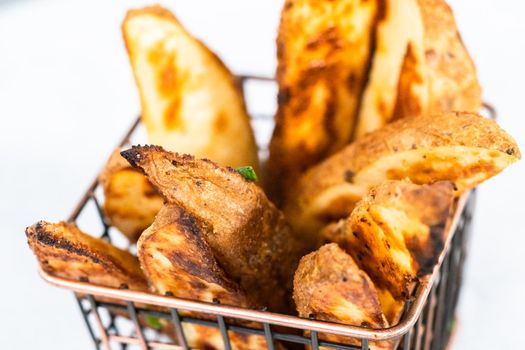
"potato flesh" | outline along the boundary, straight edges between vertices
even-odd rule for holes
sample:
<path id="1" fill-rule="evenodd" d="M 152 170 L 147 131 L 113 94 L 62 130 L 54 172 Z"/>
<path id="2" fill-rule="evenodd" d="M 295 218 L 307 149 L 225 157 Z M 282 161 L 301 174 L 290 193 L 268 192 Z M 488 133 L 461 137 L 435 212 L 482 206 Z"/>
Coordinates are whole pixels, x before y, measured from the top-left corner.
<path id="1" fill-rule="evenodd" d="M 386 18 L 378 23 L 376 31 L 376 45 L 373 58 L 373 62 L 368 84 L 365 88 L 362 104 L 358 116 L 358 122 L 355 134 L 357 139 L 369 132 L 379 128 L 390 120 L 393 114 L 398 92 L 398 82 L 404 58 L 410 45 L 417 62 L 424 62 L 423 37 L 423 25 L 418 5 L 416 0 L 388 0 L 386 4 Z M 423 66 L 419 63 L 418 68 L 420 77 L 424 77 Z M 419 87 L 425 86 L 425 82 L 422 78 L 418 83 Z M 423 106 L 425 102 L 424 92 L 419 103 Z M 414 91 L 419 89 L 413 86 Z M 425 91 L 419 88 L 420 93 Z"/>
<path id="2" fill-rule="evenodd" d="M 221 164 L 235 167 L 251 165 L 257 169 L 258 163 L 255 143 L 242 96 L 233 77 L 220 60 L 201 43 L 190 35 L 171 14 L 158 15 L 155 11 L 140 13 L 131 11 L 123 25 L 124 35 L 141 98 L 142 117 L 147 130 L 150 142 L 176 152 L 193 154 L 199 157 L 209 158 Z"/>
<path id="3" fill-rule="evenodd" d="M 380 159 L 357 173 L 353 178 L 352 184 L 344 184 L 333 186 L 319 193 L 317 197 L 312 203 L 312 212 L 320 220 L 327 218 L 334 220 L 349 215 L 360 193 L 366 192 L 370 187 L 390 179 L 407 179 L 418 184 L 430 183 L 441 180 L 448 180 L 454 182 L 458 195 L 477 185 L 486 179 L 496 174 L 514 161 L 513 157 L 503 152 L 481 148 L 457 146 L 439 147 L 429 149 L 419 149 L 397 153 Z"/>
<path id="4" fill-rule="evenodd" d="M 105 191 L 104 210 L 112 225 L 119 229 L 122 233 L 128 237 L 131 242 L 135 242 L 143 231 L 152 224 L 158 212 L 163 204 L 163 200 L 146 178 L 140 173 L 135 170 L 127 168 L 119 170 L 111 174 L 108 182 L 104 189 Z"/>

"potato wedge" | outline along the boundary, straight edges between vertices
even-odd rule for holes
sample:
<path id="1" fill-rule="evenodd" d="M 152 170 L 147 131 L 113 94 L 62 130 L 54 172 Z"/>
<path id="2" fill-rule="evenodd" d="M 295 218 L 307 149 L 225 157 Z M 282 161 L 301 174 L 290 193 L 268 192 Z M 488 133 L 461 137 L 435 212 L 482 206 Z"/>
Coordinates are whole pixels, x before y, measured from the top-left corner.
<path id="1" fill-rule="evenodd" d="M 83 281 L 108 287 L 118 288 L 126 286 L 131 290 L 148 291 L 148 285 L 139 265 L 138 259 L 129 253 L 119 249 L 104 241 L 90 236 L 82 232 L 73 224 L 62 222 L 56 224 L 40 221 L 26 229 L 29 246 L 33 250 L 43 269 L 52 275 L 77 281 Z M 222 349 L 223 345 L 220 330 L 199 325 L 184 323 L 183 328 L 188 345 L 194 348 L 204 348 L 207 344 L 209 349 Z M 250 336 L 230 331 L 232 349 L 266 349 L 265 337 L 260 336 Z M 173 326 L 168 322 L 162 320 L 162 332 L 174 338 Z M 140 316 L 138 321 L 146 327 L 149 323 L 144 317 Z M 126 313 L 117 313 L 118 316 L 129 317 Z M 101 299 L 106 301 L 115 302 L 114 300 Z"/>
<path id="2" fill-rule="evenodd" d="M 346 242 L 341 245 L 352 255 L 361 268 L 367 272 L 377 286 L 390 292 L 395 300 L 404 300 L 410 296 L 413 282 L 418 278 L 432 272 L 446 241 L 445 225 L 452 212 L 454 195 L 452 182 L 440 181 L 430 185 L 418 185 L 403 181 L 386 181 L 371 190 L 369 194 L 358 203 L 342 229 Z"/>
<path id="3" fill-rule="evenodd" d="M 146 275 L 148 281 L 155 292 L 164 295 L 168 293 L 176 297 L 211 302 L 218 301 L 222 304 L 248 308 L 259 308 L 263 306 L 254 302 L 246 292 L 242 290 L 238 283 L 230 278 L 219 264 L 205 238 L 210 232 L 204 233 L 207 227 L 202 225 L 179 206 L 167 203 L 159 212 L 152 226 L 147 229 L 141 236 L 138 242 L 138 254 L 142 269 Z M 184 323 L 183 328 L 189 347 L 203 349 L 223 349 L 224 345 L 220 329 L 193 324 Z M 229 331 L 230 342 L 233 349 L 268 349 L 264 336 L 250 335 Z M 212 316 L 183 311 L 182 314 L 200 318 L 216 318 Z M 260 325 L 247 322 L 242 325 L 259 329 Z M 276 343 L 276 349 L 283 349 L 282 344 Z"/>
<path id="4" fill-rule="evenodd" d="M 444 0 L 387 0 L 386 5 L 387 13 L 383 20 L 379 22 L 376 34 L 376 45 L 369 80 L 365 90 L 356 128 L 356 139 L 367 133 L 380 128 L 391 121 L 404 117 L 432 114 L 451 111 L 465 111 L 478 112 L 481 107 L 481 90 L 477 77 L 476 69 L 460 38 L 452 11 Z"/>
<path id="5" fill-rule="evenodd" d="M 290 309 L 293 274 L 300 258 L 306 251 L 305 243 L 297 238 L 285 223 L 283 214 L 269 201 L 262 190 L 255 184 L 247 180 L 233 169 L 221 167 L 209 160 L 200 160 L 188 155 L 181 155 L 169 152 L 157 146 L 136 146 L 121 153 L 134 167 L 143 170 L 148 178 L 168 202 L 182 208 L 203 227 L 204 238 L 223 269 L 234 280 L 239 281 L 240 287 L 248 293 L 258 304 L 266 306 L 271 310 L 283 312 Z"/>
<path id="6" fill-rule="evenodd" d="M 385 316 L 390 326 L 397 324 L 401 318 L 405 302 L 401 300 L 396 300 L 389 291 L 383 288 L 378 288 L 376 285 L 376 289 L 383 313 Z M 346 228 L 346 219 L 342 219 L 336 222 L 333 222 L 324 227 L 320 232 L 321 240 L 322 244 L 336 243 L 341 247 L 348 247 L 348 242 Z"/>
<path id="7" fill-rule="evenodd" d="M 138 259 L 129 253 L 113 246 L 107 242 L 90 236 L 84 233 L 73 224 L 64 222 L 60 222 L 55 224 L 44 221 L 40 221 L 26 229 L 28 244 L 35 254 L 41 266 L 46 272 L 56 276 L 72 280 L 89 282 L 93 284 L 101 285 L 115 288 L 119 288 L 125 285 L 131 290 L 147 291 L 147 284 L 145 278 L 140 268 Z"/>
<path id="8" fill-rule="evenodd" d="M 382 312 L 376 289 L 374 284 L 365 272 L 361 270 L 350 256 L 335 243 L 331 243 L 323 246 L 316 251 L 305 256 L 301 260 L 294 278 L 294 298 L 300 317 L 313 318 L 320 320 L 359 326 L 365 326 L 376 329 L 387 328 L 389 324 Z M 361 342 L 356 339 L 329 334 L 320 333 L 319 338 L 325 340 L 359 346 Z M 392 349 L 393 345 L 388 342 L 371 342 L 370 349 Z"/>
<path id="9" fill-rule="evenodd" d="M 277 199 L 305 170 L 346 145 L 350 140 L 359 103 L 371 56 L 373 27 L 379 12 L 377 1 L 348 0 L 329 2 L 306 0 L 287 0 L 282 10 L 277 45 L 278 64 L 277 71 L 277 81 L 279 85 L 279 101 L 275 128 L 270 147 L 268 189 L 272 199 Z"/>
<path id="10" fill-rule="evenodd" d="M 128 238 L 130 242 L 136 242 L 142 232 L 152 224 L 155 216 L 161 208 L 163 204 L 164 200 L 143 174 L 129 165 L 129 164 L 120 154 L 121 149 L 116 149 L 111 156 L 99 177 L 99 179 L 104 191 L 104 203 L 103 210 L 110 224 L 114 226 Z"/>
<path id="11" fill-rule="evenodd" d="M 310 170 L 300 179 L 284 209 L 287 219 L 296 232 L 315 242 L 319 239 L 319 230 L 328 223 L 349 215 L 356 202 L 367 193 L 369 188 L 389 179 L 407 179 L 418 184 L 432 183 L 441 180 L 448 180 L 454 183 L 458 195 L 497 174 L 510 164 L 521 158 L 520 152 L 514 140 L 493 121 L 482 117 L 474 113 L 460 112 L 451 112 L 437 115 L 404 118 L 394 122 L 356 141 L 344 149 Z"/>
<path id="12" fill-rule="evenodd" d="M 142 108 L 142 119 L 146 127 L 150 142 L 164 147 L 169 150 L 194 154 L 199 157 L 209 158 L 225 166 L 242 166 L 247 165 L 258 166 L 257 150 L 245 106 L 242 94 L 234 77 L 218 57 L 201 42 L 188 33 L 171 12 L 157 5 L 129 11 L 122 25 L 122 31 L 140 95 Z"/>
<path id="13" fill-rule="evenodd" d="M 222 304 L 253 308 L 255 305 L 237 283 L 229 278 L 217 261 L 211 249 L 205 239 L 205 226 L 199 225 L 195 219 L 178 206 L 171 204 L 166 204 L 161 210 L 152 226 L 145 231 L 138 241 L 138 256 L 143 270 L 155 292 L 162 294 L 170 293 L 174 296 L 189 299 L 195 299 L 208 302 L 220 301 Z"/>

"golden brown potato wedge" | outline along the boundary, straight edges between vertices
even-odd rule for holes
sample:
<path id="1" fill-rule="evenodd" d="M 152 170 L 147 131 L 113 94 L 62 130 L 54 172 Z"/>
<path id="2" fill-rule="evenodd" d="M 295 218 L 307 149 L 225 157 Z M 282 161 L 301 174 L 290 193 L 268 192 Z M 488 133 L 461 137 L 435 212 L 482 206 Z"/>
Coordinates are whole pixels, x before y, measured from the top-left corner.
<path id="1" fill-rule="evenodd" d="M 382 312 L 375 286 L 366 273 L 359 268 L 350 255 L 345 252 L 335 242 L 323 246 L 318 250 L 303 257 L 294 276 L 294 299 L 300 316 L 303 317 L 358 326 L 365 326 L 376 329 L 387 328 L 389 324 Z M 319 339 L 360 346 L 360 341 L 356 339 L 329 334 L 319 334 Z M 394 347 L 389 342 L 371 342 L 370 349 L 390 349 Z"/>
<path id="2" fill-rule="evenodd" d="M 147 284 L 136 257 L 125 251 L 118 249 L 107 242 L 90 236 L 84 233 L 73 224 L 62 222 L 56 224 L 40 221 L 26 229 L 26 234 L 30 248 L 32 249 L 44 270 L 52 275 L 72 280 L 89 282 L 95 284 L 116 288 L 126 285 L 129 289 L 143 291 L 147 290 Z"/>
<path id="3" fill-rule="evenodd" d="M 146 228 L 152 224 L 155 216 L 163 205 L 163 200 L 156 190 L 142 173 L 133 168 L 129 164 L 120 154 L 121 149 L 116 149 L 111 156 L 100 175 L 99 179 L 104 191 L 104 203 L 103 210 L 110 224 L 114 226 L 128 238 L 132 242 L 136 242 L 138 238 Z"/>
<path id="4" fill-rule="evenodd" d="M 445 225 L 451 214 L 453 202 L 453 185 L 449 182 L 442 181 L 429 185 L 418 185 L 403 181 L 385 181 L 370 191 L 356 206 L 343 228 L 346 243 L 342 245 L 352 256 L 361 268 L 367 272 L 377 286 L 390 292 L 395 299 L 404 300 L 410 296 L 412 284 L 417 278 L 432 272 L 446 241 Z"/>
<path id="5" fill-rule="evenodd" d="M 118 288 L 126 286 L 131 290 L 147 292 L 148 288 L 146 280 L 140 268 L 138 259 L 129 253 L 119 249 L 104 241 L 90 236 L 82 232 L 73 224 L 62 222 L 56 224 L 40 221 L 26 229 L 28 242 L 44 270 L 52 275 L 77 281 L 83 281 L 108 287 Z M 183 328 L 189 346 L 193 348 L 205 348 L 204 345 L 209 345 L 209 349 L 223 349 L 222 340 L 220 330 L 199 325 L 184 323 Z M 233 349 L 266 349 L 265 339 L 261 336 L 248 336 L 230 331 L 231 344 Z M 163 320 L 161 331 L 173 337 L 173 325 Z M 138 321 L 145 326 L 149 324 L 147 320 L 141 316 Z M 116 313 L 117 316 L 128 317 L 127 314 Z"/>
<path id="6" fill-rule="evenodd" d="M 379 9 L 376 1 L 343 0 L 337 1 L 287 0 L 282 11 L 277 44 L 278 63 L 277 72 L 277 81 L 279 85 L 279 102 L 275 130 L 271 141 L 270 152 L 268 186 L 272 199 L 277 198 L 308 168 L 344 146 L 348 143 L 352 135 L 353 126 L 371 55 L 372 43 L 372 31 Z"/>
<path id="7" fill-rule="evenodd" d="M 219 301 L 223 304 L 252 308 L 256 306 L 236 282 L 229 278 L 217 261 L 211 249 L 205 239 L 204 231 L 208 228 L 201 225 L 190 215 L 178 206 L 172 204 L 168 204 L 161 209 L 152 226 L 145 231 L 138 241 L 138 254 L 141 266 L 150 284 L 156 292 L 164 295 L 168 292 L 177 297 L 199 300 L 209 302 Z"/>
<path id="8" fill-rule="evenodd" d="M 399 118 L 453 111 L 467 111 L 478 112 L 481 107 L 481 91 L 477 78 L 476 69 L 460 38 L 452 11 L 444 0 L 386 0 L 386 15 L 378 24 L 375 40 L 376 44 L 370 76 L 365 90 L 356 128 L 356 139 L 367 133 L 380 128 L 391 121 Z"/>
<path id="9" fill-rule="evenodd" d="M 172 204 L 166 204 L 158 214 L 153 225 L 146 230 L 138 241 L 138 253 L 141 266 L 151 286 L 155 292 L 164 295 L 168 293 L 176 297 L 211 302 L 218 301 L 222 304 L 250 308 L 258 308 L 262 306 L 255 303 L 246 292 L 242 290 L 238 283 L 232 280 L 221 267 L 205 239 L 205 233 L 206 227 L 201 225 L 191 216 L 181 208 Z M 224 349 L 220 329 L 185 323 L 183 327 L 190 347 L 206 349 Z M 232 349 L 267 349 L 264 336 L 245 335 L 231 331 L 229 333 Z M 181 311 L 185 315 L 202 318 L 211 318 L 215 320 L 213 316 Z M 248 323 L 244 325 L 257 328 L 261 325 Z"/>
<path id="10" fill-rule="evenodd" d="M 256 146 L 242 95 L 233 76 L 217 56 L 213 53 L 201 42 L 188 33 L 171 12 L 157 5 L 129 11 L 122 25 L 123 35 L 141 98 L 142 118 L 147 130 L 150 142 L 164 147 L 169 150 L 194 154 L 199 157 L 209 158 L 225 166 L 237 166 L 251 165 L 256 168 L 258 163 Z"/>
<path id="11" fill-rule="evenodd" d="M 357 201 L 366 194 L 369 188 L 389 179 L 407 179 L 418 184 L 432 183 L 441 180 L 449 180 L 455 184 L 456 194 L 460 194 L 497 174 L 510 164 L 521 158 L 520 152 L 514 140 L 493 121 L 482 117 L 474 113 L 460 112 L 451 112 L 432 116 L 403 118 L 388 125 L 356 141 L 320 164 L 312 168 L 300 179 L 284 209 L 287 219 L 295 231 L 314 241 L 318 240 L 319 230 L 329 222 L 348 216 Z"/>
<path id="12" fill-rule="evenodd" d="M 233 280 L 238 281 L 240 287 L 250 295 L 256 303 L 267 306 L 271 311 L 289 311 L 293 274 L 300 258 L 306 251 L 305 243 L 297 238 L 286 224 L 283 215 L 267 198 L 262 190 L 254 183 L 247 180 L 233 169 L 221 167 L 212 161 L 196 159 L 188 155 L 181 155 L 169 152 L 157 146 L 135 146 L 121 153 L 133 166 L 143 170 L 148 178 L 168 202 L 182 208 L 198 222 L 200 227 L 204 227 L 204 237 L 220 265 Z"/>

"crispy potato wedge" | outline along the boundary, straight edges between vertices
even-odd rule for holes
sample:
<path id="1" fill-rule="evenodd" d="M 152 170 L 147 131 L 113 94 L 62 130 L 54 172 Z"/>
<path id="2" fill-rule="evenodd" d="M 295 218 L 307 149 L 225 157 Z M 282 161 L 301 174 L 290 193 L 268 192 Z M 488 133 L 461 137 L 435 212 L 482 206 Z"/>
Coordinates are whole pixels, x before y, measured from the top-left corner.
<path id="1" fill-rule="evenodd" d="M 284 209 L 287 219 L 296 232 L 315 242 L 319 241 L 319 230 L 328 223 L 349 215 L 355 204 L 371 187 L 389 179 L 407 179 L 418 184 L 432 183 L 441 180 L 448 180 L 454 183 L 458 195 L 497 174 L 510 164 L 521 158 L 520 152 L 514 140 L 493 121 L 482 117 L 474 113 L 462 112 L 451 112 L 432 116 L 403 118 L 388 125 L 356 141 L 323 162 L 309 170 L 298 182 Z"/>
<path id="2" fill-rule="evenodd" d="M 353 126 L 369 64 L 372 46 L 372 31 L 379 9 L 376 1 L 347 0 L 331 2 L 305 0 L 287 0 L 283 7 L 277 42 L 278 65 L 277 70 L 277 81 L 279 85 L 279 99 L 275 130 L 270 145 L 268 188 L 272 198 L 278 198 L 305 170 L 339 149 L 348 143 L 352 135 Z"/>
<path id="3" fill-rule="evenodd" d="M 396 300 L 389 291 L 383 288 L 378 288 L 376 285 L 376 289 L 381 306 L 381 308 L 390 326 L 396 325 L 399 321 L 402 315 L 405 302 L 401 300 Z M 333 222 L 324 227 L 320 232 L 322 244 L 326 244 L 335 243 L 342 247 L 348 246 L 348 242 L 346 228 L 346 219 L 342 219 L 336 222 Z"/>
<path id="4" fill-rule="evenodd" d="M 404 117 L 432 114 L 451 111 L 467 111 L 478 112 L 481 107 L 481 90 L 477 77 L 476 69 L 460 38 L 452 11 L 444 0 L 386 0 L 386 16 L 379 21 L 376 33 L 376 45 L 369 80 L 365 89 L 356 127 L 356 139 L 367 133 L 380 128 L 391 121 Z"/>
<path id="5" fill-rule="evenodd" d="M 236 167 L 247 165 L 258 166 L 257 151 L 253 134 L 251 129 L 242 94 L 234 77 L 218 57 L 201 42 L 188 33 L 171 12 L 157 5 L 129 11 L 122 25 L 122 31 L 140 95 L 142 108 L 142 119 L 146 127 L 150 142 L 164 147 L 169 150 L 194 154 L 199 157 L 209 158 L 223 165 Z"/>
<path id="6" fill-rule="evenodd" d="M 418 185 L 403 181 L 391 181 L 384 182 L 371 190 L 356 206 L 343 228 L 346 243 L 342 245 L 352 256 L 361 268 L 367 272 L 377 286 L 390 292 L 395 300 L 404 300 L 410 296 L 412 284 L 417 278 L 432 272 L 446 241 L 445 226 L 453 208 L 453 184 L 447 181 L 440 181 L 430 185 Z"/>
<path id="7" fill-rule="evenodd" d="M 40 221 L 26 229 L 26 234 L 30 248 L 32 249 L 44 271 L 58 277 L 116 288 L 126 285 L 129 289 L 143 291 L 147 290 L 147 284 L 144 276 L 140 268 L 138 259 L 129 253 L 113 246 L 105 241 L 90 236 L 84 233 L 73 224 L 64 222 L 60 222 L 55 224 L 44 221 Z"/>
<path id="8" fill-rule="evenodd" d="M 176 297 L 211 302 L 218 301 L 222 304 L 250 308 L 257 308 L 262 306 L 256 304 L 245 291 L 240 288 L 239 284 L 231 279 L 219 264 L 212 251 L 205 239 L 204 231 L 207 227 L 202 227 L 195 219 L 178 206 L 171 204 L 167 204 L 161 209 L 152 226 L 145 231 L 138 241 L 138 254 L 141 266 L 151 286 L 155 292 L 165 295 L 168 293 Z M 189 340 L 189 347 L 201 349 L 224 349 L 220 329 L 192 324 L 184 323 L 183 328 L 186 336 Z M 246 335 L 230 331 L 229 333 L 232 349 L 268 349 L 264 336 Z M 182 314 L 195 317 L 216 319 L 212 316 L 183 311 Z M 247 322 L 243 325 L 257 328 L 261 325 Z"/>
<path id="9" fill-rule="evenodd" d="M 174 296 L 189 299 L 197 299 L 202 301 L 211 302 L 218 300 L 223 304 L 252 308 L 256 307 L 246 294 L 237 283 L 229 278 L 217 261 L 206 241 L 204 232 L 207 228 L 201 225 L 191 216 L 178 206 L 171 204 L 166 204 L 161 210 L 152 226 L 145 231 L 138 241 L 138 256 L 143 270 L 155 292 L 162 294 L 170 293 Z"/>
<path id="10" fill-rule="evenodd" d="M 119 288 L 126 285 L 130 290 L 147 291 L 148 287 L 146 280 L 140 268 L 138 259 L 129 253 L 119 249 L 104 241 L 90 236 L 82 232 L 73 224 L 62 222 L 54 224 L 43 221 L 39 222 L 25 229 L 29 245 L 45 271 L 56 276 L 77 281 L 83 281 L 108 287 Z M 184 323 L 183 328 L 188 344 L 191 348 L 223 349 L 223 345 L 220 330 L 199 325 Z M 232 349 L 267 349 L 265 338 L 260 336 L 250 336 L 230 331 Z M 173 327 L 170 323 L 163 320 L 161 331 L 174 338 Z M 148 326 L 148 321 L 140 315 L 139 320 L 144 326 Z M 116 313 L 117 316 L 128 317 L 127 314 Z"/>
<path id="11" fill-rule="evenodd" d="M 365 272 L 360 269 L 351 257 L 334 242 L 323 246 L 316 251 L 304 256 L 301 260 L 294 277 L 294 298 L 297 308 L 300 317 L 313 318 L 320 320 L 359 326 L 365 325 L 376 329 L 387 328 L 389 324 L 382 312 L 376 289 L 373 283 Z M 320 339 L 341 343 L 360 346 L 360 340 L 329 334 L 319 334 Z M 394 346 L 388 342 L 371 342 L 370 349 L 390 349 Z"/>
<path id="12" fill-rule="evenodd" d="M 290 307 L 293 274 L 300 258 L 307 250 L 304 241 L 295 236 L 285 222 L 283 214 L 269 201 L 262 190 L 254 183 L 247 180 L 233 169 L 221 167 L 209 160 L 200 160 L 188 155 L 181 155 L 169 152 L 157 146 L 135 146 L 121 154 L 135 167 L 143 170 L 147 177 L 169 203 L 174 204 L 182 208 L 198 222 L 199 227 L 204 227 L 204 237 L 220 265 L 231 278 L 239 283 L 240 287 L 257 303 L 266 306 L 272 311 L 286 312 Z"/>
<path id="13" fill-rule="evenodd" d="M 161 208 L 163 204 L 163 199 L 143 174 L 132 167 L 129 164 L 120 154 L 121 149 L 116 149 L 112 154 L 100 175 L 99 179 L 104 191 L 104 203 L 103 210 L 110 224 L 114 226 L 128 238 L 130 242 L 136 242 L 142 232 L 152 224 L 155 216 Z"/>

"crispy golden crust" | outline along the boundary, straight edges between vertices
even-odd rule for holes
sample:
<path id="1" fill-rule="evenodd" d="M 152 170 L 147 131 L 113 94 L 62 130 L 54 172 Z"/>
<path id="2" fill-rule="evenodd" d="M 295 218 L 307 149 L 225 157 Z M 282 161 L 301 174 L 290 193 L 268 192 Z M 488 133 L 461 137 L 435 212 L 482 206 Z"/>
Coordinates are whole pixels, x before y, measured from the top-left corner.
<path id="1" fill-rule="evenodd" d="M 270 146 L 269 175 L 268 187 L 274 198 L 279 198 L 282 191 L 306 169 L 342 147 L 348 142 L 352 134 L 353 125 L 370 59 L 372 28 L 376 19 L 378 8 L 376 1 L 347 0 L 332 2 L 305 0 L 287 0 L 282 10 L 277 42 L 277 53 L 278 57 L 277 78 L 279 89 L 278 109 L 276 117 L 276 125 Z"/>
<path id="2" fill-rule="evenodd" d="M 296 232 L 303 234 L 314 241 L 318 241 L 318 230 L 329 222 L 348 215 L 357 201 L 365 194 L 370 187 L 388 179 L 408 179 L 415 183 L 423 184 L 443 180 L 448 180 L 454 182 L 458 195 L 495 175 L 512 163 L 521 158 L 520 152 L 514 140 L 493 121 L 482 117 L 474 113 L 460 112 L 451 112 L 432 116 L 404 118 L 388 125 L 358 140 L 307 172 L 298 182 L 284 210 L 288 220 Z"/>
<path id="3" fill-rule="evenodd" d="M 232 74 L 217 56 L 213 53 L 201 42 L 193 37 L 169 11 L 157 5 L 129 11 L 122 25 L 122 32 L 141 98 L 142 118 L 147 130 L 150 141 L 172 151 L 185 152 L 212 159 L 225 166 L 242 166 L 247 165 L 258 166 L 257 151 L 253 134 L 251 129 L 242 94 Z"/>
<path id="4" fill-rule="evenodd" d="M 81 280 L 95 284 L 116 288 L 126 285 L 129 289 L 143 291 L 147 290 L 147 284 L 136 257 L 125 251 L 119 249 L 104 241 L 90 236 L 82 232 L 73 224 L 62 222 L 56 224 L 40 221 L 26 229 L 26 234 L 30 248 L 32 249 L 44 270 L 52 275 L 77 281 Z"/>
<path id="5" fill-rule="evenodd" d="M 294 299 L 300 316 L 303 317 L 358 326 L 365 325 L 373 329 L 388 328 L 388 323 L 381 310 L 380 304 L 374 284 L 365 272 L 360 270 L 352 258 L 334 243 L 323 246 L 316 251 L 307 255 L 302 258 L 294 277 Z M 319 338 L 354 345 L 360 345 L 360 340 L 327 334 L 320 334 Z M 389 348 L 389 343 L 373 343 L 371 348 Z"/>
<path id="6" fill-rule="evenodd" d="M 345 248 L 369 275 L 377 286 L 388 290 L 395 299 L 401 300 L 409 297 L 412 283 L 419 277 L 431 273 L 444 246 L 446 238 L 444 229 L 452 210 L 453 198 L 453 185 L 449 182 L 437 182 L 431 185 L 418 185 L 402 181 L 387 181 L 372 189 L 356 206 L 346 223 L 344 230 L 346 241 Z"/>
<path id="7" fill-rule="evenodd" d="M 220 265 L 231 278 L 239 282 L 241 288 L 247 292 L 254 301 L 275 311 L 286 311 L 291 306 L 288 297 L 291 293 L 293 274 L 299 260 L 305 251 L 304 243 L 295 237 L 285 223 L 283 214 L 267 199 L 263 191 L 255 184 L 247 180 L 231 168 L 223 168 L 208 160 L 199 160 L 189 156 L 168 152 L 157 146 L 135 146 L 121 153 L 132 165 L 143 170 L 149 179 L 169 203 L 180 206 L 199 223 L 206 241 Z"/>
<path id="8" fill-rule="evenodd" d="M 383 288 L 378 288 L 376 285 L 376 289 L 381 307 L 383 313 L 390 326 L 397 324 L 401 318 L 405 302 L 402 300 L 396 300 L 389 291 Z M 348 247 L 348 242 L 346 229 L 347 223 L 345 219 L 342 219 L 338 221 L 331 223 L 324 227 L 320 232 L 321 239 L 323 244 L 335 243 L 341 247 Z"/>
<path id="9" fill-rule="evenodd" d="M 120 154 L 121 149 L 116 149 L 112 154 L 100 175 L 99 179 L 104 191 L 104 212 L 110 224 L 114 226 L 128 238 L 131 242 L 135 242 L 146 228 L 150 226 L 155 218 L 155 216 L 163 205 L 163 200 L 156 190 L 142 173 L 131 167 L 127 161 Z"/>
<path id="10" fill-rule="evenodd" d="M 162 208 L 152 226 L 147 229 L 138 241 L 138 254 L 141 266 L 150 284 L 157 293 L 164 294 L 168 292 L 177 297 L 199 300 L 209 302 L 219 301 L 223 304 L 245 307 L 255 307 L 237 283 L 229 278 L 217 261 L 205 239 L 206 234 L 202 231 L 207 227 L 201 227 L 195 219 L 176 205 L 168 204 Z"/>

